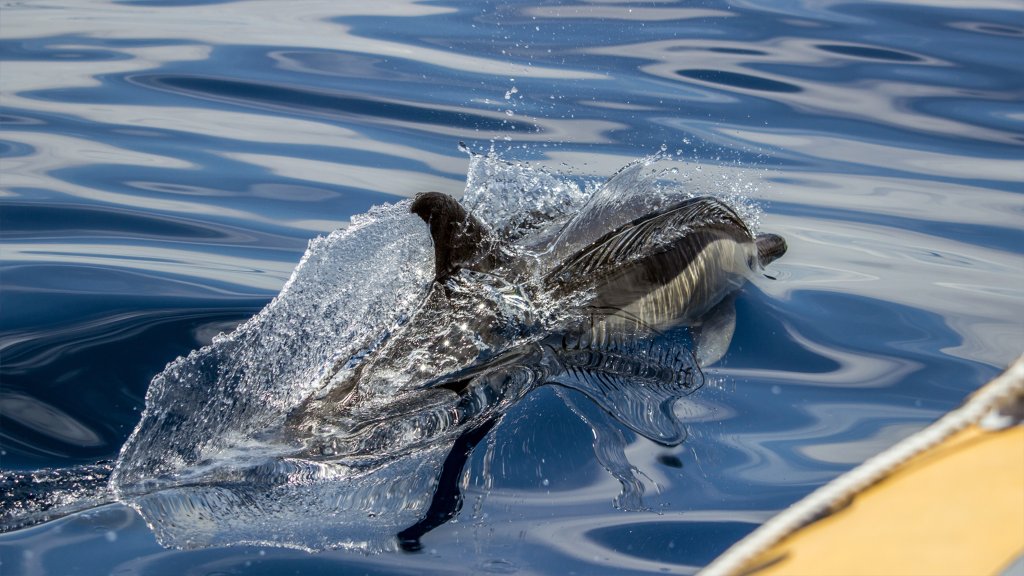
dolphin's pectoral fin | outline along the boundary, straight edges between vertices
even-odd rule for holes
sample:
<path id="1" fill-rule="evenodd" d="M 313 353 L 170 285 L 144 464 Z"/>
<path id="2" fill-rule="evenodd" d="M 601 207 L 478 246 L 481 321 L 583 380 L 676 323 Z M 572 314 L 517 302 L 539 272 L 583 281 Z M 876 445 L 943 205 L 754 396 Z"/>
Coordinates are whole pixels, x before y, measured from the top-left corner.
<path id="1" fill-rule="evenodd" d="M 736 323 L 735 295 L 730 295 L 704 316 L 699 323 L 691 327 L 691 332 L 695 346 L 695 355 L 700 366 L 707 367 L 718 362 L 728 350 L 735 331 Z"/>
<path id="2" fill-rule="evenodd" d="M 685 439 L 687 433 L 673 413 L 673 407 L 677 400 L 689 394 L 703 383 L 703 376 L 689 351 L 677 346 L 665 346 L 640 340 L 618 344 L 615 348 L 592 349 L 588 348 L 554 350 L 564 370 L 547 380 L 583 393 L 617 420 L 639 434 L 654 441 L 667 446 L 677 445 Z"/>

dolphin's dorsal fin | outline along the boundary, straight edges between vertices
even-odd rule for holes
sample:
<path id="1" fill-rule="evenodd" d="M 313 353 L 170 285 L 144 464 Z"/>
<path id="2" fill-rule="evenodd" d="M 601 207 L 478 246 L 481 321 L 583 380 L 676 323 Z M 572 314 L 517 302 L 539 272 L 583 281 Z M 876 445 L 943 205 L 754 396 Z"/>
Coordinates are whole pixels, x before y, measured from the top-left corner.
<path id="1" fill-rule="evenodd" d="M 487 253 L 492 244 L 489 233 L 482 223 L 451 196 L 438 192 L 425 192 L 417 195 L 409 210 L 421 217 L 429 226 L 434 245 L 435 259 L 435 280 L 442 281 L 460 268 L 471 265 L 486 270 L 493 265 L 492 258 L 487 258 Z"/>

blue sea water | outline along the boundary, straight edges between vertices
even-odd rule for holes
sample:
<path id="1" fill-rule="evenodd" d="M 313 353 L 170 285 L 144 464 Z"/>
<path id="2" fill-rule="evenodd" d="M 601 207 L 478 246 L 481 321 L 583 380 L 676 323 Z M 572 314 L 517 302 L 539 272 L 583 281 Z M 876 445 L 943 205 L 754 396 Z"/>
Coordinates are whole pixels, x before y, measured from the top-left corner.
<path id="1" fill-rule="evenodd" d="M 348 224 L 371 207 L 431 190 L 462 193 L 471 159 L 458 146 L 584 183 L 599 182 L 633 160 L 662 151 L 674 157 L 686 185 L 739 195 L 760 206 L 759 227 L 786 236 L 790 252 L 738 295 L 736 333 L 722 362 L 707 369 L 708 382 L 678 412 L 690 435 L 671 449 L 622 428 L 626 456 L 644 487 L 643 509 L 614 506 L 621 485 L 596 458 L 584 398 L 566 402 L 556 387 L 540 387 L 515 404 L 468 459 L 459 517 L 424 536 L 422 552 L 299 551 L 267 545 L 166 549 L 136 510 L 117 502 L 0 536 L 0 569 L 9 574 L 628 573 L 692 573 L 774 513 L 943 414 L 1024 351 L 1024 62 L 1024 8 L 1017 0 L 970 2 L 426 2 L 188 1 L 6 2 L 0 9 L 0 469 L 7 472 L 70 467 L 114 459 L 139 420 L 149 382 L 164 366 L 256 314 L 280 291 L 313 238 Z"/>

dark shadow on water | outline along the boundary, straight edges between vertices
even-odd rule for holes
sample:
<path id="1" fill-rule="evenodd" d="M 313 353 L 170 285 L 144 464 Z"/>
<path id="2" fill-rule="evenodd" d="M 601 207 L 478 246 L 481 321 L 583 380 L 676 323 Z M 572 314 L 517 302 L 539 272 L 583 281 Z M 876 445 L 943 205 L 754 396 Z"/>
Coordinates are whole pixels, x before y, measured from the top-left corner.
<path id="1" fill-rule="evenodd" d="M 109 310 L 94 316 L 86 311 L 87 299 L 52 300 L 48 303 L 64 313 L 65 325 L 48 328 L 43 324 L 30 332 L 7 332 L 0 375 L 6 395 L 29 398 L 40 416 L 55 409 L 65 416 L 69 425 L 52 430 L 52 419 L 4 416 L 1 437 L 4 445 L 3 468 L 9 470 L 93 462 L 101 458 L 113 458 L 138 420 L 148 382 L 169 360 L 207 343 L 213 334 L 230 328 L 259 310 L 258 306 L 244 306 L 236 308 L 184 308 L 136 309 L 120 312 Z M 69 430 L 77 430 L 96 439 L 88 445 L 73 442 Z M 85 317 L 76 322 L 69 322 L 70 306 L 76 306 Z M 8 292 L 4 299 L 5 309 L 19 306 Z"/>
<path id="2" fill-rule="evenodd" d="M 497 119 L 465 112 L 454 112 L 435 107 L 417 106 L 377 99 L 362 98 L 346 94 L 310 90 L 272 84 L 212 77 L 173 75 L 142 74 L 129 77 L 130 81 L 146 86 L 204 98 L 209 98 L 238 105 L 270 107 L 321 114 L 336 114 L 341 113 L 380 118 L 389 121 L 405 121 L 437 125 L 485 130 L 532 130 L 534 125 L 502 119 Z"/>
<path id="3" fill-rule="evenodd" d="M 875 60 L 882 60 L 896 62 L 920 62 L 922 59 L 912 54 L 886 49 L 862 46 L 821 44 L 816 46 L 819 49 L 824 51 L 842 55 Z"/>
<path id="4" fill-rule="evenodd" d="M 158 217 L 152 212 L 131 210 L 118 207 L 78 206 L 67 204 L 9 202 L 5 204 L 0 219 L 0 237 L 16 236 L 20 238 L 34 235 L 65 238 L 69 235 L 113 236 L 142 235 L 148 238 L 213 239 L 225 239 L 229 237 L 222 229 L 224 224 L 202 226 L 184 219 L 166 215 Z"/>
<path id="5" fill-rule="evenodd" d="M 666 522 L 632 523 L 599 528 L 586 532 L 586 537 L 598 543 L 603 548 L 649 561 L 696 566 L 704 566 L 726 550 L 726 544 L 737 541 L 753 531 L 756 525 L 742 522 L 710 521 L 706 522 Z M 718 546 L 709 546 L 708 542 L 723 543 Z"/>
<path id="6" fill-rule="evenodd" d="M 54 48 L 50 46 L 63 44 L 63 37 L 38 40 L 0 40 L 0 53 L 5 61 L 23 62 L 28 61 L 50 62 L 55 61 L 71 61 L 92 62 L 122 60 L 129 60 L 130 56 L 113 50 L 76 48 L 72 49 L 66 47 Z"/>
<path id="7" fill-rule="evenodd" d="M 768 53 L 761 50 L 747 49 L 720 47 L 714 47 L 706 49 L 710 52 L 728 54 L 762 56 L 768 55 Z"/>
<path id="8" fill-rule="evenodd" d="M 701 69 L 687 69 L 677 71 L 678 75 L 684 77 L 710 83 L 751 90 L 780 93 L 800 93 L 803 89 L 796 85 L 752 75 L 719 70 Z"/>
<path id="9" fill-rule="evenodd" d="M 949 221 L 930 220 L 882 213 L 831 207 L 817 207 L 813 210 L 804 205 L 791 202 L 777 201 L 772 204 L 772 212 L 791 216 L 815 218 L 840 222 L 866 224 L 896 230 L 907 230 L 930 235 L 939 238 L 955 238 L 958 242 L 1012 253 L 1019 250 L 1020 246 L 1024 245 L 1024 232 L 1021 228 L 1012 229 L 990 224 L 986 225 Z"/>

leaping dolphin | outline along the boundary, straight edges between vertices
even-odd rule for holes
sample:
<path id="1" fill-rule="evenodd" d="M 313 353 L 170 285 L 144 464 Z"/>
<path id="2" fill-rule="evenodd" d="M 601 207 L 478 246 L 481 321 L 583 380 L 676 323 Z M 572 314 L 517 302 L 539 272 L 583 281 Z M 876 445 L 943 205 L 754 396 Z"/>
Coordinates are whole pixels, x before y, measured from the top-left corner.
<path id="1" fill-rule="evenodd" d="M 565 383 L 565 372 L 574 368 L 573 356 L 541 337 L 525 338 L 526 343 L 505 347 L 531 329 L 533 301 L 545 301 L 574 308 L 573 320 L 555 330 L 590 349 L 637 334 L 648 334 L 677 326 L 706 324 L 708 313 L 751 275 L 786 252 L 785 240 L 776 234 L 754 234 L 734 210 L 713 197 L 689 198 L 618 227 L 579 247 L 570 222 L 547 246 L 536 248 L 531 258 L 507 245 L 453 197 L 439 192 L 419 193 L 409 208 L 428 225 L 434 248 L 434 280 L 421 305 L 403 327 L 353 371 L 336 370 L 319 395 L 310 398 L 287 417 L 290 428 L 317 427 L 326 419 L 341 417 L 367 387 L 384 386 L 396 392 L 409 382 L 387 381 L 402 377 L 427 381 L 421 389 L 446 389 L 460 393 L 497 371 L 532 363 L 545 366 L 535 378 Z M 585 372 L 602 377 L 605 389 L 627 382 L 609 384 L 608 368 L 589 366 Z M 637 372 L 673 372 L 672 362 L 664 366 L 635 366 Z M 641 361 L 627 353 L 616 359 L 619 364 Z M 523 304 L 509 318 L 508 302 Z M 733 330 L 724 329 L 726 344 Z M 597 400 L 607 406 L 613 399 Z"/>
<path id="2" fill-rule="evenodd" d="M 661 211 L 644 216 L 606 233 L 544 274 L 543 287 L 558 297 L 584 290 L 594 291 L 587 307 L 599 315 L 634 320 L 652 327 L 661 327 L 694 321 L 707 312 L 727 294 L 741 286 L 747 276 L 784 255 L 787 246 L 783 237 L 773 234 L 754 235 L 735 211 L 714 197 L 698 197 L 684 200 Z M 417 195 L 410 209 L 427 223 L 434 243 L 435 261 L 435 281 L 442 282 L 461 268 L 485 272 L 492 270 L 507 258 L 496 250 L 497 244 L 483 224 L 452 197 L 437 191 Z"/>

